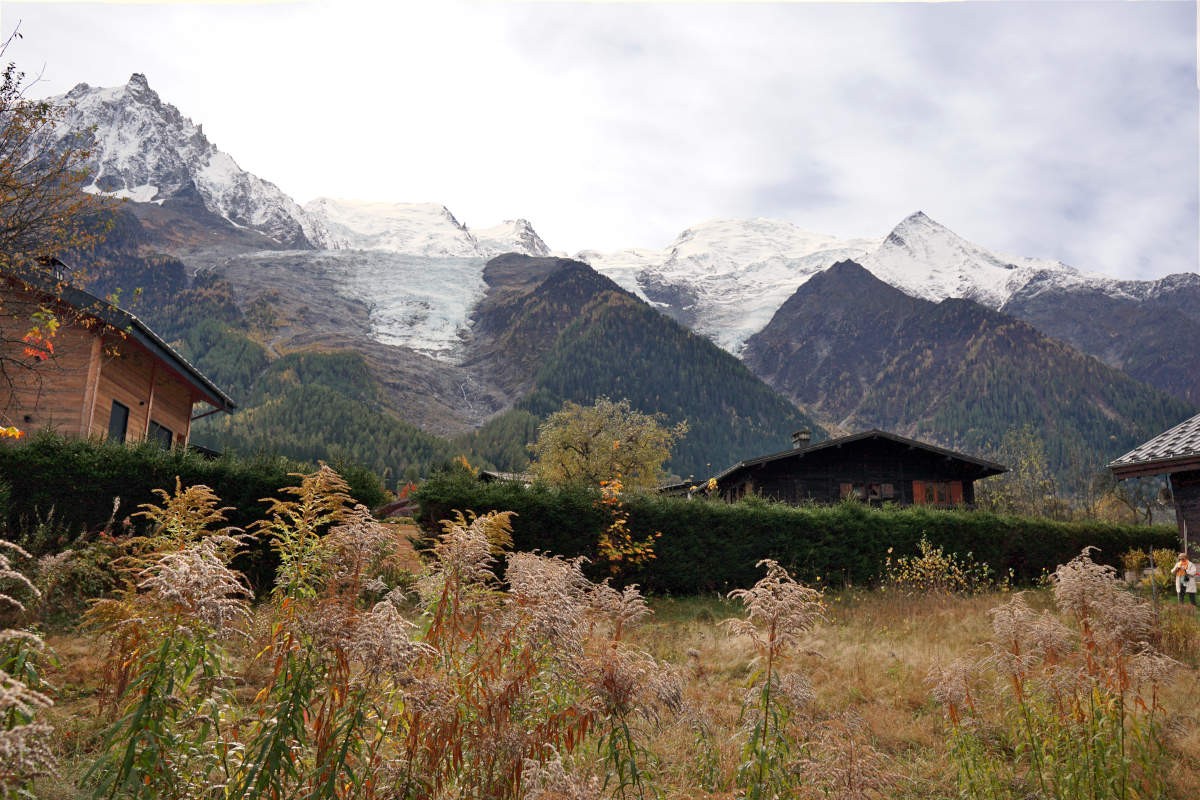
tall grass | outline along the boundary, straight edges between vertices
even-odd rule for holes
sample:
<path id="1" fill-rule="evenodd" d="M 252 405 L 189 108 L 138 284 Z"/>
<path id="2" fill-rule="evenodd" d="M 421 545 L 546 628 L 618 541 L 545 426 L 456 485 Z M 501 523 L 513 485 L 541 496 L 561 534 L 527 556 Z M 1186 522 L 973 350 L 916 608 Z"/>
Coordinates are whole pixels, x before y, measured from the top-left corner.
<path id="1" fill-rule="evenodd" d="M 0 632 L 0 796 L 3 800 L 24 796 L 30 782 L 53 771 L 55 761 L 50 744 L 53 729 L 40 718 L 54 704 L 45 692 L 37 662 L 43 645 L 42 638 L 32 631 L 4 627 Z M 13 559 L 29 559 L 31 555 L 17 546 L 0 539 L 0 613 L 16 619 L 27 610 L 26 600 L 40 598 L 40 592 L 24 574 L 15 568 Z"/>
<path id="2" fill-rule="evenodd" d="M 1050 797 L 1063 798 L 1153 798 L 1166 797 L 1165 767 L 1167 754 L 1161 689 L 1178 663 L 1151 648 L 1152 607 L 1117 583 L 1113 568 L 1094 563 L 1087 551 L 1055 572 L 1053 592 L 1058 614 L 1034 611 L 1020 594 L 992 611 L 992 637 L 983 656 L 959 661 L 934 673 L 935 694 L 945 708 L 951 725 L 951 756 L 957 766 L 961 793 L 970 798 Z"/>
<path id="3" fill-rule="evenodd" d="M 1100 567 L 1081 560 L 1061 568 L 1054 589 L 1019 595 L 911 588 L 903 592 L 818 592 L 771 561 L 757 584 L 730 597 L 645 599 L 637 588 L 589 580 L 584 560 L 511 550 L 512 514 L 450 514 L 437 537 L 416 549 L 406 527 L 378 522 L 349 499 L 337 474 L 325 469 L 298 478 L 295 488 L 265 502 L 270 513 L 247 533 L 229 527 L 217 497 L 202 487 L 178 488 L 143 509 L 146 533 L 119 546 L 117 589 L 95 605 L 87 620 L 105 658 L 88 663 L 85 645 L 59 634 L 51 641 L 71 658 L 54 672 L 66 688 L 57 707 L 36 707 L 36 722 L 59 720 L 63 735 L 39 739 L 66 761 L 63 778 L 19 779 L 48 797 L 471 799 L 719 798 L 1052 797 L 1154 797 L 1178 790 L 1200 746 L 1161 711 L 1181 695 L 1169 663 L 1138 643 L 1163 640 L 1167 618 L 1183 633 L 1191 624 L 1174 605 L 1156 617 Z M 231 565 L 252 535 L 283 564 L 272 591 L 252 605 L 245 580 Z M 937 663 L 950 665 L 938 671 L 934 698 L 920 678 Z M 1091 736 L 1090 754 L 1071 754 L 1069 743 Z M 102 722 L 88 723 L 99 701 Z"/>

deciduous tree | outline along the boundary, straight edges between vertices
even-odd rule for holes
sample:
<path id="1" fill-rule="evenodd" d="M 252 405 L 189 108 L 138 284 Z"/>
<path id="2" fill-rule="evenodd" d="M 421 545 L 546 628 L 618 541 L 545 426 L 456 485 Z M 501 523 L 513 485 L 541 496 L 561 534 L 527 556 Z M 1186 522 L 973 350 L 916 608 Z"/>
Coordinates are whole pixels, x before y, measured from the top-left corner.
<path id="1" fill-rule="evenodd" d="M 1057 484 L 1048 462 L 1044 441 L 1030 424 L 1010 430 L 1005 434 L 998 449 L 997 459 L 1009 467 L 1008 472 L 980 484 L 978 505 L 998 512 L 1057 518 L 1063 516 L 1066 509 L 1058 494 Z"/>
<path id="2" fill-rule="evenodd" d="M 86 173 L 83 168 L 90 152 L 76 139 L 59 140 L 55 133 L 65 111 L 47 100 L 32 100 L 26 96 L 31 84 L 13 62 L 7 64 L 0 80 L 0 274 L 21 277 L 26 283 L 48 291 L 51 298 L 63 289 L 50 260 L 65 253 L 89 251 L 107 232 L 107 208 L 98 196 L 81 192 Z M 0 378 L 11 375 L 13 370 L 30 369 L 53 354 L 53 337 L 68 311 L 52 301 L 18 302 L 0 300 Z M 0 60 L 11 42 L 21 34 L 16 33 L 0 46 Z M 0 424 L 0 432 L 14 436 L 15 428 Z"/>
<path id="3" fill-rule="evenodd" d="M 643 413 L 632 408 L 628 400 L 613 401 L 606 397 L 599 397 L 593 406 L 582 406 L 569 401 L 539 427 L 537 442 L 531 446 L 533 459 L 530 469 L 535 477 L 551 483 L 599 486 L 603 481 L 619 478 L 626 488 L 644 488 L 654 486 L 661 476 L 663 463 L 669 458 L 672 445 L 688 431 L 686 421 L 667 428 L 661 415 Z"/>

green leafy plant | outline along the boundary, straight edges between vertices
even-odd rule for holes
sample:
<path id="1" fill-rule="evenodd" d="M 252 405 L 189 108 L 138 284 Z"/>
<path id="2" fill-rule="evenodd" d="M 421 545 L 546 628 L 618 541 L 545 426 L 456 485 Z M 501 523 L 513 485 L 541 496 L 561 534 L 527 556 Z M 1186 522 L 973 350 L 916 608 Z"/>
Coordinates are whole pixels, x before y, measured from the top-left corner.
<path id="1" fill-rule="evenodd" d="M 941 546 L 936 546 L 923 536 L 917 543 L 918 551 L 916 555 L 893 556 L 891 547 L 884 563 L 884 573 L 881 579 L 882 589 L 907 594 L 972 594 L 1009 588 L 1010 582 L 1007 577 L 998 580 L 987 564 L 974 561 L 972 552 L 961 557 L 953 553 L 946 553 Z"/>

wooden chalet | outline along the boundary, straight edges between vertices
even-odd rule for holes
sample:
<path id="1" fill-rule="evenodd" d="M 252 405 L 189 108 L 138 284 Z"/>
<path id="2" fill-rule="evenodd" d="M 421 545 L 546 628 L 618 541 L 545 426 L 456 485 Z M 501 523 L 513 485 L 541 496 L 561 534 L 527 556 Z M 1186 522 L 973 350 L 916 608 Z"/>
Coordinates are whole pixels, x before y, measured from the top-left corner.
<path id="1" fill-rule="evenodd" d="M 0 302 L 5 326 L 14 331 L 30 325 L 30 316 L 42 308 L 52 313 L 60 325 L 54 337 L 19 340 L 8 334 L 0 344 L 0 363 L 4 366 L 0 389 L 0 419 L 26 432 L 49 428 L 67 436 L 104 437 L 117 441 L 155 440 L 165 447 L 188 445 L 192 421 L 212 413 L 233 411 L 234 401 L 135 316 L 95 296 L 66 284 L 61 262 L 54 261 L 35 276 L 0 275 Z M 211 407 L 197 415 L 193 412 L 198 403 Z"/>
<path id="2" fill-rule="evenodd" d="M 1181 539 L 1186 549 L 1190 530 L 1194 534 L 1200 534 L 1200 415 L 1196 415 L 1142 444 L 1107 465 L 1118 480 L 1159 475 L 1167 476 L 1172 494 Z"/>
<path id="3" fill-rule="evenodd" d="M 750 494 L 793 504 L 806 502 L 831 503 L 850 496 L 872 503 L 943 506 L 972 505 L 975 499 L 974 481 L 1008 471 L 1002 465 L 873 428 L 868 431 L 810 444 L 806 432 L 794 434 L 793 449 L 740 462 L 716 476 L 717 491 L 726 501 L 734 501 Z"/>

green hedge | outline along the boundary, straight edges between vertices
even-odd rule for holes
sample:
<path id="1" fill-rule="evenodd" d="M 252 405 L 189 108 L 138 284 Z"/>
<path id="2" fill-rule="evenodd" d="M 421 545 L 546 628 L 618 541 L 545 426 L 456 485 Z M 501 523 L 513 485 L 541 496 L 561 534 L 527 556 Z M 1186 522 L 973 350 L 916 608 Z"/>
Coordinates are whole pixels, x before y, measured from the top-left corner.
<path id="1" fill-rule="evenodd" d="M 635 495 L 626 498 L 630 526 L 635 540 L 659 532 L 655 559 L 625 578 L 655 592 L 685 594 L 749 586 L 763 574 L 756 564 L 762 558 L 774 558 L 802 579 L 833 585 L 868 585 L 877 580 L 890 547 L 895 555 L 915 554 L 922 535 L 949 552 L 984 562 L 1003 574 L 1011 569 L 1018 583 L 1030 583 L 1079 554 L 1086 545 L 1098 547 L 1097 561 L 1118 565 L 1120 554 L 1133 547 L 1177 547 L 1177 532 L 1173 527 L 1116 525 L 1098 522 L 1062 522 L 970 511 L 937 510 L 917 507 L 876 509 L 854 503 L 799 508 L 759 501 L 730 503 Z M 424 483 L 417 491 L 420 524 L 429 534 L 454 510 L 514 510 L 514 549 L 594 557 L 594 542 L 607 520 L 592 494 L 580 490 L 558 491 L 542 487 L 525 488 L 513 483 L 483 484 L 462 473 L 446 473 Z"/>
<path id="2" fill-rule="evenodd" d="M 278 496 L 281 488 L 299 482 L 289 473 L 310 472 L 314 466 L 276 457 L 207 459 L 194 452 L 176 449 L 168 450 L 146 443 L 127 445 L 69 438 L 41 431 L 26 440 L 0 444 L 0 485 L 7 484 L 6 524 L 8 537 L 23 541 L 44 553 L 66 545 L 82 534 L 102 528 L 112 516 L 114 498 L 121 498 L 116 520 L 121 529 L 126 518 L 135 529 L 140 519 L 132 516 L 141 504 L 158 502 L 154 489 L 174 490 L 177 475 L 184 486 L 207 484 L 232 511 L 228 512 L 229 524 L 244 528 L 265 515 L 266 505 L 261 499 Z M 362 466 L 334 465 L 350 485 L 353 498 L 369 507 L 376 507 L 387 499 L 379 477 Z M 255 584 L 269 579 L 274 563 L 265 545 L 250 552 L 243 566 Z M 41 525 L 53 513 L 53 525 Z M 35 530 L 42 541 L 30 540 Z M 57 538 L 43 540 L 48 532 Z"/>

